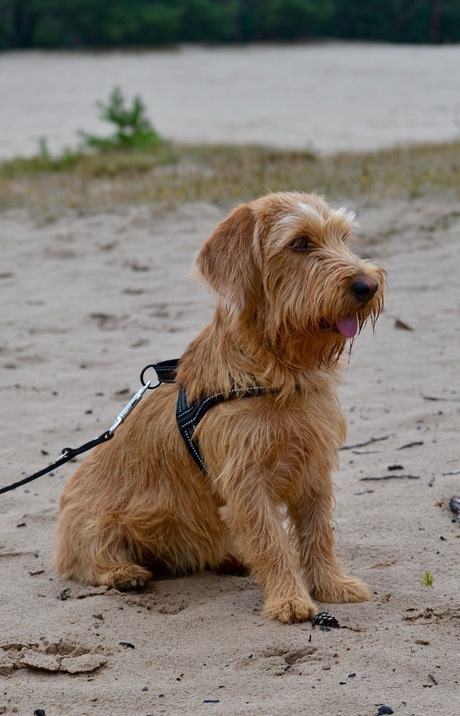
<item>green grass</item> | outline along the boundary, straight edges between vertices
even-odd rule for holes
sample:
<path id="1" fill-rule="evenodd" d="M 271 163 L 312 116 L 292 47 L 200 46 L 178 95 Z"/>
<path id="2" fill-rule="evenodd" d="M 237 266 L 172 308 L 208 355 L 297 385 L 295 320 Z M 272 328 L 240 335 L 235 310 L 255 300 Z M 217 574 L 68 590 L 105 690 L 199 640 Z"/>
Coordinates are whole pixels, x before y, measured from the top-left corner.
<path id="1" fill-rule="evenodd" d="M 433 577 L 429 571 L 426 571 L 422 579 L 422 580 L 425 585 L 430 587 L 433 586 Z"/>
<path id="2" fill-rule="evenodd" d="M 69 151 L 54 159 L 46 151 L 31 159 L 18 159 L 0 164 L 0 209 L 24 208 L 53 216 L 69 209 L 84 212 L 110 209 L 117 206 L 144 203 L 158 204 L 205 200 L 226 204 L 249 200 L 268 191 L 287 190 L 318 191 L 332 199 L 351 198 L 369 199 L 418 197 L 428 195 L 460 196 L 460 142 L 435 146 L 430 145 L 357 154 L 339 154 L 328 157 L 318 157 L 310 152 L 278 150 L 253 146 L 183 146 L 164 142 L 143 151 L 115 149 L 101 153 L 85 154 Z"/>

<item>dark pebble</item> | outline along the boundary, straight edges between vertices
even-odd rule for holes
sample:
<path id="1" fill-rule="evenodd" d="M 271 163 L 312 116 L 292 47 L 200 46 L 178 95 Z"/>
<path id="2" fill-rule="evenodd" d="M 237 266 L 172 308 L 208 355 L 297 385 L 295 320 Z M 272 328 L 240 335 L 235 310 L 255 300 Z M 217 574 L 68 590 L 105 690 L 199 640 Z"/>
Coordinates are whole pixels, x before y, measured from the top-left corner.
<path id="1" fill-rule="evenodd" d="M 58 597 L 61 601 L 65 601 L 69 596 L 71 591 L 71 588 L 65 588 L 60 592 Z"/>
<path id="2" fill-rule="evenodd" d="M 391 707 L 383 705 L 378 708 L 378 716 L 389 715 L 394 714 L 394 712 Z"/>
<path id="3" fill-rule="evenodd" d="M 131 643 L 126 641 L 123 641 L 119 642 L 119 645 L 124 646 L 122 647 L 128 648 L 135 649 L 135 646 Z"/>
<path id="4" fill-rule="evenodd" d="M 207 704 L 212 703 L 212 704 L 216 703 L 220 703 L 220 700 L 214 699 L 207 699 L 202 702 L 205 704 Z"/>
<path id="5" fill-rule="evenodd" d="M 387 466 L 388 471 L 391 471 L 400 470 L 404 469 L 403 465 L 399 464 L 394 464 Z"/>
<path id="6" fill-rule="evenodd" d="M 34 712 L 34 716 L 46 716 L 46 713 L 44 709 L 36 709 Z"/>

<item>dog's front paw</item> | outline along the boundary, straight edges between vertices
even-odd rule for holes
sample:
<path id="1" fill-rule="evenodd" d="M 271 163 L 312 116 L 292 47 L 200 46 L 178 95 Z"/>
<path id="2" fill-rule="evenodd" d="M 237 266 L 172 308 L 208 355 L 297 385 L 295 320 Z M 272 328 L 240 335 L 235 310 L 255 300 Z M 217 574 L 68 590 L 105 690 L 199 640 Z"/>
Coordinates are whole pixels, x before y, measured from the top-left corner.
<path id="1" fill-rule="evenodd" d="M 316 605 L 310 600 L 300 597 L 293 597 L 289 598 L 280 598 L 269 600 L 264 604 L 263 613 L 267 618 L 275 619 L 283 623 L 294 623 L 307 621 L 319 611 Z"/>
<path id="2" fill-rule="evenodd" d="M 105 573 L 101 579 L 101 584 L 117 589 L 121 591 L 126 591 L 141 588 L 147 584 L 152 577 L 152 573 L 146 569 L 137 565 L 122 565 Z"/>
<path id="3" fill-rule="evenodd" d="M 358 579 L 344 575 L 344 576 L 337 580 L 327 584 L 323 584 L 312 589 L 312 594 L 318 601 L 326 603 L 353 603 L 367 601 L 371 599 L 371 593 L 367 585 L 362 581 Z"/>

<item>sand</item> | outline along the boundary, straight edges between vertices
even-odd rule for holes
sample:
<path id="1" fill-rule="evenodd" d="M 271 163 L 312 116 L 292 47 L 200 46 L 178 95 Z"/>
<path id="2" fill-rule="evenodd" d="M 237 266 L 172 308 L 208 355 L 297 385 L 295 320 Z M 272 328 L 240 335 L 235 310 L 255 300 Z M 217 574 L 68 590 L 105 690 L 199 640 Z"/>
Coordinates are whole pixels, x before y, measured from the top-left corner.
<path id="1" fill-rule="evenodd" d="M 284 626 L 261 617 L 261 591 L 253 578 L 207 574 L 156 582 L 140 593 L 131 595 L 61 580 L 52 567 L 53 537 L 59 494 L 76 465 L 70 464 L 28 486 L 0 496 L 0 680 L 0 713 L 51 716 L 196 716 L 219 714 L 230 716 L 374 716 L 383 704 L 399 716 L 458 714 L 460 608 L 458 591 L 460 525 L 448 508 L 449 498 L 460 493 L 460 392 L 458 380 L 460 201 L 433 199 L 355 204 L 361 224 L 361 250 L 381 262 L 390 274 L 386 305 L 374 337 L 369 327 L 355 343 L 340 394 L 350 429 L 336 482 L 336 547 L 347 569 L 368 581 L 374 600 L 361 605 L 320 605 L 336 617 L 342 628 L 324 632 L 307 624 Z M 50 464 L 66 445 L 77 446 L 103 432 L 138 388 L 140 370 L 150 362 L 178 356 L 212 315 L 212 297 L 188 278 L 194 254 L 227 208 L 200 203 L 164 210 L 148 207 L 116 208 L 110 213 L 85 216 L 64 215 L 50 223 L 40 223 L 19 210 L 0 214 L 1 258 L 0 370 L 1 486 Z M 459 47 L 419 48 L 332 44 L 304 47 L 225 49 L 183 48 L 175 52 L 99 55 L 38 53 L 0 54 L 0 89 L 5 101 L 0 118 L 0 157 L 32 153 L 40 136 L 46 136 L 53 151 L 73 143 L 76 129 L 102 130 L 94 120 L 94 100 L 107 95 L 114 82 L 145 97 L 160 130 L 172 138 L 188 141 L 256 141 L 328 151 L 370 148 L 403 142 L 455 138 Z M 433 576 L 431 587 L 422 580 L 427 571 Z"/>
<path id="2" fill-rule="evenodd" d="M 283 147 L 310 149 L 323 153 L 347 150 L 360 151 L 398 144 L 447 141 L 460 136 L 460 46 L 414 46 L 332 42 L 306 45 L 230 47 L 182 47 L 160 51 L 99 53 L 9 52 L 0 54 L 0 95 L 3 99 L 0 115 L 0 158 L 37 153 L 39 139 L 45 138 L 51 152 L 56 153 L 65 147 L 76 148 L 78 130 L 107 135 L 111 128 L 97 119 L 96 100 L 106 100 L 115 85 L 119 85 L 126 97 L 141 96 L 158 131 L 166 138 L 188 142 L 233 143 L 248 142 Z"/>
<path id="3" fill-rule="evenodd" d="M 184 715 L 282 716 L 374 716 L 383 704 L 399 716 L 450 715 L 458 713 L 460 606 L 458 596 L 460 528 L 446 506 L 450 497 L 459 493 L 460 394 L 458 384 L 459 295 L 455 270 L 459 259 L 460 202 L 423 200 L 358 205 L 362 252 L 374 256 L 389 272 L 387 303 L 374 337 L 369 327 L 356 341 L 340 392 L 350 429 L 337 477 L 336 545 L 347 570 L 369 581 L 374 600 L 360 605 L 320 605 L 336 617 L 342 628 L 326 631 L 304 624 L 285 626 L 261 617 L 261 591 L 252 577 L 220 576 L 210 573 L 156 582 L 137 595 L 64 581 L 52 567 L 53 534 L 60 491 L 75 468 L 72 463 L 29 485 L 0 497 L 0 590 L 1 594 L 0 713 L 31 715 L 39 708 L 48 716 Z M 20 211 L 0 215 L 2 243 L 1 289 L 0 414 L 2 428 L 0 484 L 7 484 L 52 462 L 65 445 L 77 446 L 103 432 L 139 386 L 139 371 L 149 362 L 178 356 L 212 314 L 212 297 L 188 278 L 193 255 L 225 210 L 204 202 L 162 211 L 141 207 L 84 217 L 64 216 L 50 224 L 38 224 Z M 433 577 L 432 587 L 422 582 L 427 570 Z"/>

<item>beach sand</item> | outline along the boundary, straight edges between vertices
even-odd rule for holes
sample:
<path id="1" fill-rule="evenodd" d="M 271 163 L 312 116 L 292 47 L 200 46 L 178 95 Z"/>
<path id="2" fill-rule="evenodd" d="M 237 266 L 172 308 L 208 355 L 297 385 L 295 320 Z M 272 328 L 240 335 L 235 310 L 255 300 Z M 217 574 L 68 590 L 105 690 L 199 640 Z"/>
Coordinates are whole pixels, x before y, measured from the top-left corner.
<path id="1" fill-rule="evenodd" d="M 40 709 L 48 716 L 189 715 L 264 716 L 374 716 L 383 704 L 399 716 L 458 714 L 460 667 L 459 645 L 460 611 L 458 582 L 460 529 L 448 507 L 449 498 L 460 493 L 458 346 L 460 323 L 458 282 L 460 202 L 425 200 L 358 203 L 361 251 L 379 261 L 390 274 L 386 305 L 373 337 L 370 326 L 355 342 L 339 393 L 350 428 L 338 473 L 335 520 L 337 549 L 347 570 L 369 582 L 374 599 L 359 605 L 319 605 L 334 614 L 342 628 L 324 631 L 308 623 L 286 626 L 261 617 L 261 590 L 253 578 L 208 574 L 158 581 L 136 595 L 61 580 L 52 567 L 53 537 L 59 494 L 76 466 L 71 463 L 29 485 L 0 497 L 0 592 L 1 596 L 0 713 L 30 715 Z M 139 371 L 150 362 L 179 356 L 212 315 L 213 298 L 188 277 L 197 248 L 227 210 L 203 202 L 167 209 L 140 207 L 87 216 L 63 216 L 50 223 L 40 223 L 18 210 L 2 214 L 0 386 L 1 454 L 0 484 L 5 485 L 50 464 L 66 445 L 77 446 L 103 432 L 139 387 Z M 432 587 L 422 581 L 427 571 L 433 576 Z"/>

